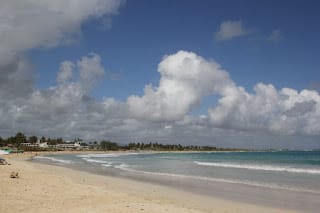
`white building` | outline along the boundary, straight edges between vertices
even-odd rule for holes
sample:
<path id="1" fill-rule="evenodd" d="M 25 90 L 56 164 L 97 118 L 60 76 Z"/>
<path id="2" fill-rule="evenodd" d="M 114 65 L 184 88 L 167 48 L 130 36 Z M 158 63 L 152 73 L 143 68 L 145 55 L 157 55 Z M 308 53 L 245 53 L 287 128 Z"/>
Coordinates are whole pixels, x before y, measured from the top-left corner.
<path id="1" fill-rule="evenodd" d="M 79 148 L 81 147 L 80 142 L 76 142 L 72 143 L 68 143 L 58 144 L 54 147 L 59 148 L 69 149 L 67 148 L 71 149 L 70 148 L 74 149 Z"/>
<path id="2" fill-rule="evenodd" d="M 47 148 L 49 147 L 47 142 L 40 143 L 42 142 L 38 141 L 35 143 L 22 143 L 19 145 L 26 147 L 34 147 Z"/>
<path id="3" fill-rule="evenodd" d="M 39 147 L 44 148 L 48 148 L 49 146 L 47 142 L 42 142 L 44 143 L 39 143 Z"/>
<path id="4" fill-rule="evenodd" d="M 22 143 L 19 145 L 27 147 L 39 147 L 39 144 L 35 143 L 36 144 L 32 143 Z"/>

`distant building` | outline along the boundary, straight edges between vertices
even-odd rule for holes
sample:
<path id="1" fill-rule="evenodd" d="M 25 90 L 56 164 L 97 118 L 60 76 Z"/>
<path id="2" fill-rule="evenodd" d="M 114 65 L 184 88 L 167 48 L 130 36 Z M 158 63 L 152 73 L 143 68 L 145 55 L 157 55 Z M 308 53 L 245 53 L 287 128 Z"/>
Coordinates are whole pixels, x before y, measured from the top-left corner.
<path id="1" fill-rule="evenodd" d="M 48 148 L 49 146 L 47 142 L 42 142 L 44 143 L 39 143 L 39 147 L 42 148 Z"/>
<path id="2" fill-rule="evenodd" d="M 43 149 L 49 148 L 66 149 L 78 149 L 82 148 L 82 147 L 79 141 L 77 142 L 65 141 L 67 142 L 59 144 L 53 145 L 49 145 L 48 142 L 43 142 L 39 140 L 35 143 L 21 143 L 20 145 L 24 147 L 41 148 L 45 148 Z"/>
<path id="3" fill-rule="evenodd" d="M 68 143 L 59 144 L 55 145 L 56 148 L 71 149 L 76 149 L 81 147 L 80 142 L 73 142 L 75 143 L 70 142 Z"/>
<path id="4" fill-rule="evenodd" d="M 39 147 L 39 144 L 35 143 L 36 144 L 32 143 L 21 143 L 20 146 L 29 147 Z"/>
<path id="5" fill-rule="evenodd" d="M 43 148 L 47 148 L 49 147 L 47 142 L 40 142 L 40 140 L 39 140 L 35 143 L 22 143 L 19 145 L 26 147 L 36 147 Z"/>

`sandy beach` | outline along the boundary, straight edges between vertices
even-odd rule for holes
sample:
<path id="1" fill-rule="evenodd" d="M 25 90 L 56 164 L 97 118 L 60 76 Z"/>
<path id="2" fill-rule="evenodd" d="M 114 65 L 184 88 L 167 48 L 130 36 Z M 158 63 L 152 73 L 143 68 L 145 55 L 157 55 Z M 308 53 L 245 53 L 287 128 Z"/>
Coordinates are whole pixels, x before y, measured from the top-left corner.
<path id="1" fill-rule="evenodd" d="M 294 212 L 284 209 L 277 209 L 216 198 L 198 195 L 159 185 L 118 178 L 102 176 L 55 166 L 34 163 L 26 160 L 34 154 L 16 154 L 4 157 L 12 164 L 0 166 L 0 212 L 4 213 L 17 212 L 158 212 L 245 212 Z M 13 171 L 19 173 L 19 178 L 11 179 L 10 175 Z"/>

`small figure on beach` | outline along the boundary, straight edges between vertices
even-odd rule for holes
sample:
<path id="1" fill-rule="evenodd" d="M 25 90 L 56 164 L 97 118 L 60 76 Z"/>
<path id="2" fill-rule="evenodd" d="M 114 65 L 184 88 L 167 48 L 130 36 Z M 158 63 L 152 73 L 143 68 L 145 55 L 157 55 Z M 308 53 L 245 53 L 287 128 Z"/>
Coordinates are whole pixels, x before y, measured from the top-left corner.
<path id="1" fill-rule="evenodd" d="M 19 176 L 18 172 L 12 172 L 10 176 L 10 178 L 19 178 Z"/>
<path id="2" fill-rule="evenodd" d="M 7 162 L 4 158 L 0 158 L 0 165 L 9 165 L 11 164 Z"/>

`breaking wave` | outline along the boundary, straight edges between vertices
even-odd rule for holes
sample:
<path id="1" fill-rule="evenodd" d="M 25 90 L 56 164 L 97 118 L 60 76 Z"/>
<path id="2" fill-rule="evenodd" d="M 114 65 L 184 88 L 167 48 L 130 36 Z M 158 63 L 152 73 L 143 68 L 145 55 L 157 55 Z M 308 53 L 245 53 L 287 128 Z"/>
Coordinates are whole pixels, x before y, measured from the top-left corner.
<path id="1" fill-rule="evenodd" d="M 33 158 L 38 159 L 42 159 L 51 161 L 56 162 L 62 163 L 65 164 L 70 164 L 74 162 L 70 160 L 66 160 L 58 159 L 53 157 L 41 156 L 36 156 Z"/>
<path id="2" fill-rule="evenodd" d="M 233 168 L 242 169 L 255 170 L 270 171 L 281 172 L 300 173 L 315 174 L 320 175 L 320 170 L 318 169 L 294 168 L 296 167 L 282 166 L 265 165 L 251 164 L 244 164 L 226 163 L 208 162 L 204 162 L 194 161 L 195 164 L 202 166 L 220 167 L 227 168 Z"/>

